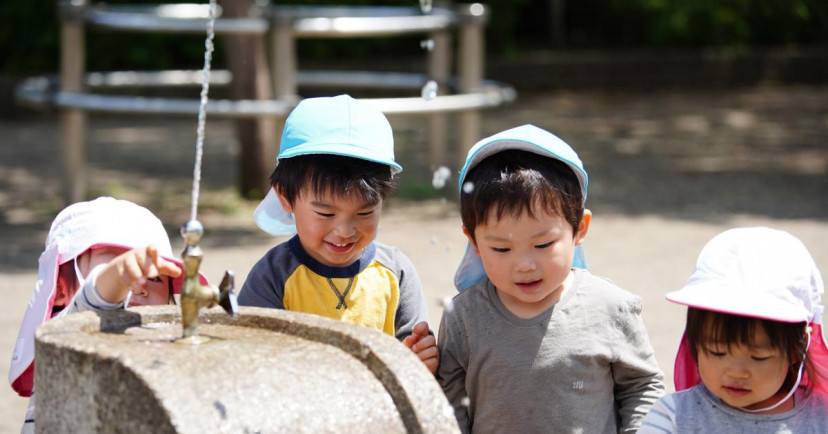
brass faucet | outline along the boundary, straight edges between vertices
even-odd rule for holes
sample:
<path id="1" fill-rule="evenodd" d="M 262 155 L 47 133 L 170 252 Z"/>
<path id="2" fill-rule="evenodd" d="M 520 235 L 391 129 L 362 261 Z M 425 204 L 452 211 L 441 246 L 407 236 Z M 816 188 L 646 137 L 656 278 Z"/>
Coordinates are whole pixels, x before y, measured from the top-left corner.
<path id="1" fill-rule="evenodd" d="M 198 220 L 189 220 L 181 229 L 181 234 L 185 242 L 185 246 L 182 256 L 185 276 L 180 296 L 182 318 L 183 338 L 193 337 L 197 336 L 198 316 L 200 308 L 205 307 L 209 308 L 217 304 L 223 307 L 226 312 L 231 315 L 236 315 L 238 308 L 236 296 L 234 289 L 234 273 L 227 269 L 219 286 L 202 284 L 199 277 L 199 270 L 203 257 L 203 251 L 198 244 L 203 234 L 203 227 Z"/>

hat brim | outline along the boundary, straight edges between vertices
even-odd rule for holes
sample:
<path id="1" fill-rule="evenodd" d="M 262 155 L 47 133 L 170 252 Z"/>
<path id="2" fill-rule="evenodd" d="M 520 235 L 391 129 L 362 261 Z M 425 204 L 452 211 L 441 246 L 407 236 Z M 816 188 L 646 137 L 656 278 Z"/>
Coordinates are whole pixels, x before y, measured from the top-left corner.
<path id="1" fill-rule="evenodd" d="M 317 154 L 334 155 L 360 159 L 377 163 L 389 166 L 394 174 L 402 172 L 403 167 L 394 161 L 377 154 L 371 152 L 363 146 L 359 146 L 349 143 L 343 142 L 341 143 L 307 143 L 289 148 L 278 155 L 277 159 L 282 159 L 305 155 Z"/>
<path id="2" fill-rule="evenodd" d="M 719 284 L 698 284 L 686 286 L 680 290 L 668 293 L 665 297 L 669 301 L 695 308 L 713 311 L 728 314 L 791 323 L 812 321 L 811 315 L 806 309 L 781 300 L 768 294 L 723 287 Z M 767 314 L 772 311 L 772 315 Z"/>

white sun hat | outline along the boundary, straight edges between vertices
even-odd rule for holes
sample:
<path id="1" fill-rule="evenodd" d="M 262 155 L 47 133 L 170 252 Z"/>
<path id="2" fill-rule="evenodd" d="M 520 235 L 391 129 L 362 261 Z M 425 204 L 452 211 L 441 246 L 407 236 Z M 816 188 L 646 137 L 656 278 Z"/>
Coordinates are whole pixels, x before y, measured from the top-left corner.
<path id="1" fill-rule="evenodd" d="M 91 201 L 75 203 L 62 210 L 53 221 L 45 243 L 45 248 L 39 259 L 38 279 L 23 318 L 10 365 L 9 380 L 15 390 L 23 396 L 29 396 L 32 390 L 35 328 L 50 318 L 55 297 L 59 266 L 71 261 L 91 248 L 104 247 L 118 247 L 129 249 L 153 244 L 158 250 L 159 255 L 181 267 L 181 261 L 174 257 L 168 236 L 160 220 L 151 212 L 145 208 L 128 201 L 102 197 Z M 184 273 L 173 281 L 174 292 L 179 293 Z"/>
<path id="2" fill-rule="evenodd" d="M 286 120 L 280 144 L 280 152 L 277 157 L 277 161 L 302 155 L 319 154 L 337 155 L 361 159 L 387 165 L 395 175 L 403 170 L 395 160 L 393 134 L 390 124 L 384 114 L 368 102 L 357 100 L 348 95 L 340 95 L 335 97 L 321 97 L 302 100 L 291 113 Z M 259 205 L 254 213 L 254 220 L 261 229 L 270 234 L 277 236 L 292 235 L 296 230 L 292 214 L 283 209 L 273 188 L 270 188 L 266 196 Z"/>
<path id="3" fill-rule="evenodd" d="M 665 295 L 668 301 L 700 309 L 735 315 L 789 323 L 805 322 L 810 325 L 810 344 L 807 355 L 823 382 L 816 389 L 822 393 L 828 392 L 824 381 L 828 379 L 828 354 L 821 328 L 823 308 L 822 299 L 824 284 L 815 262 L 801 241 L 784 231 L 762 227 L 731 229 L 719 234 L 707 243 L 698 257 L 694 271 L 683 288 Z M 700 383 L 698 369 L 686 341 L 683 336 L 674 367 L 674 379 L 677 392 Z M 808 384 L 807 378 L 802 384 Z"/>
<path id="4" fill-rule="evenodd" d="M 476 166 L 486 158 L 497 153 L 508 150 L 521 150 L 556 159 L 566 164 L 572 169 L 578 180 L 581 188 L 584 204 L 587 196 L 588 176 L 578 155 L 568 144 L 553 134 L 536 126 L 527 124 L 507 130 L 481 140 L 474 145 L 469 151 L 464 165 L 460 173 L 458 185 L 462 196 L 466 176 L 470 170 Z M 478 282 L 486 276 L 481 258 L 476 254 L 471 244 L 467 243 L 465 251 L 455 273 L 454 282 L 458 291 L 463 291 Z M 587 265 L 583 247 L 577 245 L 574 255 L 573 267 L 586 269 Z"/>

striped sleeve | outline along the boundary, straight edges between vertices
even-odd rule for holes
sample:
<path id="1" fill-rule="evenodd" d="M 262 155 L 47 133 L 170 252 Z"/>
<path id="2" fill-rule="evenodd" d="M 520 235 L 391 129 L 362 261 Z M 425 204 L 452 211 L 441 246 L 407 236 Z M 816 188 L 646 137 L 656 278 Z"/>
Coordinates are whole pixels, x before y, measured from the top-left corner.
<path id="1" fill-rule="evenodd" d="M 668 395 L 661 398 L 653 405 L 644 419 L 638 431 L 639 434 L 667 434 L 677 432 L 675 421 L 676 402 L 673 395 Z"/>

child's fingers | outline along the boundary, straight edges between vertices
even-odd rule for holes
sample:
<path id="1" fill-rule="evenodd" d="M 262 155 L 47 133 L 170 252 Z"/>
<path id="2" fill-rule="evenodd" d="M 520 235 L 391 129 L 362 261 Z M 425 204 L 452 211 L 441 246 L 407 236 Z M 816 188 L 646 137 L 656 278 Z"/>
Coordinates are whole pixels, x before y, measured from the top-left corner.
<path id="1" fill-rule="evenodd" d="M 415 352 L 419 358 L 423 361 L 427 360 L 431 358 L 436 358 L 438 355 L 438 350 L 436 346 L 432 346 Z"/>
<path id="2" fill-rule="evenodd" d="M 418 336 L 423 336 L 428 335 L 429 328 L 427 322 L 423 321 L 422 321 L 418 323 L 413 327 L 412 334 Z"/>
<path id="3" fill-rule="evenodd" d="M 407 336 L 403 339 L 402 343 L 409 348 L 413 349 L 413 345 L 416 344 L 419 338 L 416 336 L 412 334 L 412 335 Z"/>
<path id="4" fill-rule="evenodd" d="M 180 276 L 182 272 L 181 268 L 175 263 L 166 259 L 159 257 L 156 264 L 159 274 L 169 276 L 175 278 Z"/>
<path id="5" fill-rule="evenodd" d="M 143 263 L 143 267 L 144 275 L 150 278 L 154 278 L 158 276 L 159 272 L 156 266 L 159 258 L 157 248 L 153 245 L 148 245 L 144 250 L 145 254 Z"/>
<path id="6" fill-rule="evenodd" d="M 435 374 L 439 365 L 439 360 L 437 356 L 435 355 L 436 356 L 426 359 L 420 359 L 423 363 L 432 374 Z"/>
<path id="7" fill-rule="evenodd" d="M 133 250 L 122 255 L 118 258 L 115 259 L 120 261 L 119 273 L 122 282 L 127 288 L 136 282 L 143 283 L 144 277 L 145 275 L 144 270 L 141 266 L 141 259 L 135 255 Z"/>
<path id="8" fill-rule="evenodd" d="M 431 335 L 427 335 L 418 339 L 418 341 L 412 346 L 412 350 L 419 354 L 420 352 L 425 350 L 429 348 L 434 348 L 436 351 L 436 339 Z"/>
<path id="9" fill-rule="evenodd" d="M 181 274 L 181 269 L 173 262 L 167 260 L 160 256 L 157 249 L 153 244 L 146 247 L 146 257 L 144 270 L 146 271 L 146 276 L 152 278 L 162 275 L 177 277 Z"/>

